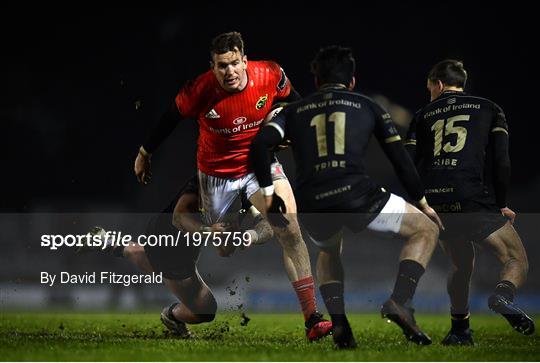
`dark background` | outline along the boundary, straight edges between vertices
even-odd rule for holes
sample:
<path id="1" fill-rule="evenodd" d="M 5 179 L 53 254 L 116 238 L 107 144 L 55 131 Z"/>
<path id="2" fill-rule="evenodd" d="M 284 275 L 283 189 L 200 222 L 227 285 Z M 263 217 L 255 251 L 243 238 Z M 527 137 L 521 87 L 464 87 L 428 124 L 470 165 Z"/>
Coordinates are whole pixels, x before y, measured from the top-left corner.
<path id="1" fill-rule="evenodd" d="M 195 171 L 196 123 L 185 121 L 158 151 L 153 159 L 154 181 L 145 188 L 138 185 L 132 170 L 137 150 L 154 123 L 171 102 L 182 83 L 208 69 L 208 45 L 213 36 L 225 31 L 239 30 L 245 38 L 247 59 L 273 59 L 281 64 L 297 89 L 304 95 L 314 90 L 308 64 L 320 45 L 339 44 L 353 47 L 357 61 L 357 91 L 381 95 L 413 112 L 428 101 L 425 80 L 427 72 L 435 62 L 448 57 L 462 59 L 469 73 L 468 92 L 495 100 L 505 110 L 511 130 L 512 188 L 510 194 L 510 206 L 520 212 L 536 212 L 539 207 L 539 170 L 536 166 L 533 128 L 537 120 L 532 81 L 535 72 L 533 52 L 536 42 L 531 9 L 474 5 L 447 2 L 428 7 L 411 4 L 395 6 L 389 3 L 368 7 L 363 3 L 296 4 L 296 10 L 285 4 L 260 2 L 249 5 L 224 3 L 197 7 L 189 6 L 162 9 L 138 7 L 106 8 L 33 8 L 5 9 L 1 12 L 2 56 L 2 91 L 0 114 L 2 133 L 1 212 L 68 211 L 154 211 L 165 205 L 183 181 Z M 385 165 L 374 171 L 374 176 L 400 190 L 389 165 L 376 150 L 367 164 Z"/>
<path id="2" fill-rule="evenodd" d="M 0 237 L 4 252 L 0 256 L 1 307 L 49 309 L 57 306 L 102 309 L 118 306 L 131 309 L 150 295 L 150 305 L 164 306 L 171 298 L 161 286 L 129 288 L 72 286 L 49 288 L 39 283 L 40 271 L 108 271 L 138 273 L 128 260 L 96 255 L 75 257 L 73 250 L 50 251 L 38 245 L 40 233 L 60 233 L 66 226 L 80 234 L 96 223 L 113 230 L 123 230 L 123 225 L 134 224 L 144 230 L 144 216 L 132 213 L 158 211 L 168 203 L 183 182 L 195 172 L 196 121 L 184 121 L 153 156 L 154 180 L 145 187 L 138 184 L 132 170 L 137 150 L 162 112 L 171 104 L 181 84 L 209 68 L 208 42 L 220 32 L 237 30 L 243 33 L 248 59 L 273 59 L 281 64 L 300 93 L 307 94 L 315 89 L 307 66 L 320 45 L 338 44 L 353 47 L 357 62 L 357 90 L 372 95 L 382 95 L 412 113 L 429 101 L 425 76 L 433 64 L 445 58 L 462 58 L 469 73 L 468 92 L 492 99 L 505 110 L 510 126 L 513 171 L 509 203 L 519 214 L 515 224 L 528 251 L 531 269 L 519 299 L 531 311 L 540 311 L 537 229 L 540 200 L 540 176 L 536 140 L 537 106 L 535 102 L 537 37 L 535 11 L 513 5 L 499 6 L 448 2 L 427 6 L 408 2 L 405 6 L 384 2 L 376 6 L 361 3 L 331 1 L 323 4 L 252 2 L 248 5 L 234 2 L 171 8 L 122 7 L 112 8 L 78 4 L 76 8 L 48 7 L 0 8 L 0 123 L 2 127 L 0 153 L 0 213 Z M 254 282 L 244 296 L 250 309 L 297 309 L 281 264 L 281 250 L 275 242 L 241 252 L 225 261 L 206 248 L 199 264 L 201 273 L 223 302 L 230 300 L 225 287 L 249 274 Z M 393 287 L 400 243 L 364 234 L 346 237 L 344 259 L 348 288 L 348 306 L 355 310 L 375 311 Z M 444 290 L 449 261 L 438 248 L 419 289 L 419 308 L 447 311 L 448 300 Z M 486 297 L 494 286 L 500 268 L 494 258 L 479 248 L 471 304 L 473 310 L 486 310 Z M 373 142 L 366 161 L 370 174 L 381 184 L 398 193 L 404 192 L 379 147 Z M 280 155 L 290 179 L 294 180 L 294 168 L 289 151 Z M 314 246 L 308 242 L 314 264 Z"/>

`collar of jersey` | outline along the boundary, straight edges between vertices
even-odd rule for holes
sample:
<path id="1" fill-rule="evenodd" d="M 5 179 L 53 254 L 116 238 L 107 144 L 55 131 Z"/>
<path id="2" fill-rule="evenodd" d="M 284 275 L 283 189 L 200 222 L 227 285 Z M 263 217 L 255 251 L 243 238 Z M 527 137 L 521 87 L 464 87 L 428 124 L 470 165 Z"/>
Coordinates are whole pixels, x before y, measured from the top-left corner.
<path id="1" fill-rule="evenodd" d="M 324 84 L 318 88 L 320 89 L 318 90 L 323 90 L 332 88 L 333 89 L 347 89 L 347 86 L 343 84 L 339 83 L 326 83 L 328 84 Z"/>
<path id="2" fill-rule="evenodd" d="M 463 91 L 449 90 L 445 90 L 447 91 L 442 92 L 439 98 L 442 98 L 447 96 L 458 95 L 462 95 L 467 94 Z"/>

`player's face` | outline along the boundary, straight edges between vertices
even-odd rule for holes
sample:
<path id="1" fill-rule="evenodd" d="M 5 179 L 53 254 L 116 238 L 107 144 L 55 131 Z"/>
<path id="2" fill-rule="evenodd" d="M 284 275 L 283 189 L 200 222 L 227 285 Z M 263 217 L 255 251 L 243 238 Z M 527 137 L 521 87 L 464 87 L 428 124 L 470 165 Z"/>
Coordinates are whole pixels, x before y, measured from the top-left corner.
<path id="1" fill-rule="evenodd" d="M 213 59 L 211 64 L 213 72 L 222 88 L 229 92 L 238 92 L 244 89 L 247 83 L 247 76 L 246 72 L 247 64 L 247 57 L 240 52 L 236 47 L 235 51 L 231 51 L 221 54 L 214 54 Z"/>
<path id="2" fill-rule="evenodd" d="M 442 94 L 444 87 L 441 81 L 433 81 L 429 79 L 427 81 L 427 87 L 430 93 L 430 100 L 432 101 L 439 97 Z"/>

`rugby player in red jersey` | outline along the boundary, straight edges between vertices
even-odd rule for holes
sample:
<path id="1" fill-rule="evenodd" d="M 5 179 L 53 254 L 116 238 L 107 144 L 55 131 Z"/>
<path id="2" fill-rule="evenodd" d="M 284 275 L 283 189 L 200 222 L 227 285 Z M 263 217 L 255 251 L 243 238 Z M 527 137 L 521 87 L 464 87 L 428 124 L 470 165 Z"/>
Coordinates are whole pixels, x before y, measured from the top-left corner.
<path id="1" fill-rule="evenodd" d="M 241 35 L 238 31 L 217 35 L 211 43 L 211 69 L 201 75 L 181 88 L 170 110 L 162 117 L 144 145 L 140 147 L 135 163 L 135 173 L 140 182 L 147 183 L 150 178 L 150 157 L 159 145 L 172 131 L 181 119 L 196 119 L 199 124 L 199 131 L 197 159 L 201 204 L 206 225 L 211 225 L 222 221 L 234 201 L 243 193 L 258 210 L 266 214 L 265 196 L 274 194 L 278 196 L 268 210 L 275 211 L 281 208 L 286 214 L 277 213 L 272 219 L 274 232 L 282 247 L 286 271 L 300 302 L 305 320 L 307 338 L 314 341 L 330 333 L 331 322 L 324 320 L 316 308 L 314 286 L 308 252 L 296 218 L 296 205 L 290 185 L 277 159 L 272 165 L 273 185 L 261 190 L 248 162 L 250 145 L 273 104 L 295 100 L 300 97 L 292 87 L 284 72 L 277 63 L 270 61 L 250 61 L 248 66 Z"/>

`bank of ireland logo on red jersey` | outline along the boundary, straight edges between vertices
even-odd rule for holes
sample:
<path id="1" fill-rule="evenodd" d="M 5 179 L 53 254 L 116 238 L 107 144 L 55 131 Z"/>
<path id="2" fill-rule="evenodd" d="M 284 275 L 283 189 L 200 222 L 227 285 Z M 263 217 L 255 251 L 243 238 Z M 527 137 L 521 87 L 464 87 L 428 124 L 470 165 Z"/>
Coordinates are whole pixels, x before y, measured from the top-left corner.
<path id="1" fill-rule="evenodd" d="M 247 120 L 247 118 L 243 116 L 239 117 L 237 117 L 237 118 L 233 120 L 233 124 L 237 126 L 238 125 L 245 123 Z"/>
<path id="2" fill-rule="evenodd" d="M 266 104 L 268 100 L 268 94 L 264 94 L 266 95 L 259 97 L 259 98 L 255 106 L 256 109 L 259 110 L 263 108 Z"/>

